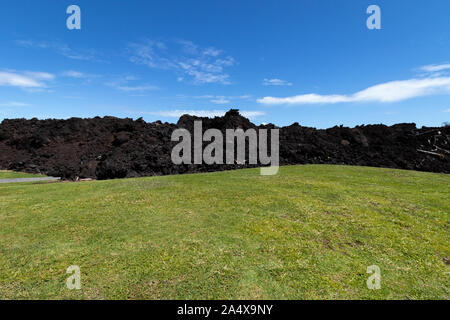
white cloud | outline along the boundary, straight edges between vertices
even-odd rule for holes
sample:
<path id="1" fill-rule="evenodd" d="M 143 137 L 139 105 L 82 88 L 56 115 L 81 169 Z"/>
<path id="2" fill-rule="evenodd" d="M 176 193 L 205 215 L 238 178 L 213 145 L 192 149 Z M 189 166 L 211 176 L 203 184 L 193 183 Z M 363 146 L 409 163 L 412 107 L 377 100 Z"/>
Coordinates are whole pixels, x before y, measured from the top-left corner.
<path id="1" fill-rule="evenodd" d="M 63 77 L 75 79 L 83 81 L 81 82 L 85 85 L 91 84 L 94 80 L 95 79 L 102 78 L 102 76 L 100 75 L 87 73 L 74 70 L 69 70 L 62 72 L 59 74 Z"/>
<path id="2" fill-rule="evenodd" d="M 204 55 L 207 55 L 215 57 L 221 54 L 222 52 L 222 50 L 219 50 L 212 47 L 208 48 L 206 48 L 203 52 Z"/>
<path id="3" fill-rule="evenodd" d="M 245 117 L 251 119 L 258 117 L 266 115 L 265 114 L 265 112 L 261 111 L 244 111 L 240 112 L 240 114 Z"/>
<path id="4" fill-rule="evenodd" d="M 8 101 L 10 102 L 0 103 L 0 107 L 23 107 L 30 106 L 30 104 L 26 103 L 19 102 L 15 101 Z"/>
<path id="5" fill-rule="evenodd" d="M 54 75 L 49 73 L 43 72 L 37 72 L 25 71 L 24 74 L 33 78 L 43 80 L 52 80 L 56 77 Z"/>
<path id="6" fill-rule="evenodd" d="M 138 84 L 140 85 L 135 84 L 131 85 L 130 83 L 134 82 L 140 79 L 132 75 L 128 75 L 124 76 L 121 76 L 114 80 L 108 83 L 105 84 L 118 90 L 130 93 L 142 93 L 147 91 L 158 90 L 159 90 L 159 87 L 154 85 L 148 84 Z"/>
<path id="7" fill-rule="evenodd" d="M 446 70 L 450 70 L 450 64 L 430 64 L 432 65 L 428 65 L 420 67 L 420 70 L 431 73 L 434 72 L 438 72 Z"/>
<path id="8" fill-rule="evenodd" d="M 72 70 L 70 70 L 62 73 L 63 76 L 74 78 L 83 78 L 87 76 L 84 73 Z"/>
<path id="9" fill-rule="evenodd" d="M 200 99 L 212 99 L 216 97 L 217 96 L 213 95 L 205 94 L 207 95 L 196 96 L 193 98 Z"/>
<path id="10" fill-rule="evenodd" d="M 139 78 L 133 75 L 126 75 L 124 79 L 126 80 L 124 81 L 134 81 L 139 80 Z"/>
<path id="11" fill-rule="evenodd" d="M 193 98 L 200 99 L 209 99 L 211 103 L 218 104 L 225 104 L 229 103 L 233 100 L 247 100 L 251 98 L 252 96 L 248 94 L 239 96 L 222 96 L 212 95 L 206 94 L 208 95 L 196 96 Z"/>
<path id="12" fill-rule="evenodd" d="M 271 79 L 265 78 L 263 81 L 263 85 L 266 86 L 292 86 L 292 83 L 289 82 L 284 80 L 278 79 L 277 78 Z"/>
<path id="13" fill-rule="evenodd" d="M 450 77 L 441 77 L 437 78 L 413 79 L 401 81 L 394 81 L 374 86 L 364 90 L 354 95 L 355 101 L 368 101 L 391 102 L 396 102 L 426 95 L 444 93 L 450 93 Z"/>
<path id="14" fill-rule="evenodd" d="M 442 112 L 446 112 L 446 113 L 450 112 L 450 108 L 445 110 Z"/>
<path id="15" fill-rule="evenodd" d="M 178 118 L 185 114 L 187 114 L 200 117 L 211 117 L 222 116 L 226 113 L 220 110 L 165 110 L 167 111 L 147 112 L 143 112 L 146 114 L 154 115 L 158 116 L 174 118 Z"/>
<path id="16" fill-rule="evenodd" d="M 230 56 L 225 56 L 223 51 L 212 47 L 202 48 L 190 41 L 180 40 L 170 42 L 170 45 L 159 41 L 146 40 L 138 43 L 133 43 L 128 46 L 128 50 L 130 54 L 130 61 L 137 64 L 142 64 L 152 68 L 170 70 L 177 74 L 177 81 L 191 81 L 197 84 L 210 83 L 231 84 L 230 77 L 223 68 L 234 66 L 235 60 Z"/>
<path id="17" fill-rule="evenodd" d="M 217 99 L 212 99 L 211 102 L 217 104 L 225 104 L 230 103 L 230 100 L 228 100 L 224 97 L 220 97 Z"/>
<path id="18" fill-rule="evenodd" d="M 135 86 L 122 86 L 118 85 L 120 86 L 115 86 L 116 89 L 127 92 L 142 92 L 154 90 L 158 90 L 159 88 L 159 87 L 151 85 Z"/>
<path id="19" fill-rule="evenodd" d="M 57 53 L 66 57 L 70 59 L 78 60 L 95 61 L 105 61 L 98 57 L 98 53 L 94 50 L 90 49 L 85 49 L 75 50 L 65 44 L 56 42 L 44 42 L 28 40 L 18 40 L 14 42 L 20 46 L 28 48 L 47 49 L 52 49 Z"/>
<path id="20" fill-rule="evenodd" d="M 51 74 L 43 72 L 33 72 L 27 71 L 23 72 L 9 71 L 0 72 L 0 86 L 9 86 L 18 87 L 24 89 L 32 89 L 45 88 L 46 86 L 45 81 L 53 80 L 55 77 Z"/>
<path id="21" fill-rule="evenodd" d="M 173 118 L 178 118 L 183 115 L 187 114 L 200 117 L 207 117 L 211 118 L 215 117 L 224 116 L 227 111 L 221 110 L 181 110 L 177 109 L 175 110 L 170 110 L 151 112 L 135 112 L 141 114 L 146 114 L 164 117 Z M 241 115 L 250 119 L 266 115 L 265 112 L 259 111 L 240 111 Z"/>
<path id="22" fill-rule="evenodd" d="M 285 104 L 297 105 L 306 104 L 327 104 L 357 102 L 378 102 L 383 103 L 396 102 L 419 97 L 436 94 L 450 94 L 450 77 L 433 77 L 435 78 L 413 79 L 398 81 L 393 81 L 376 85 L 350 95 L 341 95 L 337 94 L 331 95 L 306 94 L 289 97 L 266 97 L 256 100 L 262 104 L 272 105 Z"/>
<path id="23" fill-rule="evenodd" d="M 182 50 L 186 53 L 189 54 L 194 55 L 198 54 L 198 46 L 193 43 L 192 41 L 186 40 L 177 40 L 175 42 L 182 46 Z M 164 44 L 163 48 L 165 49 L 167 48 Z"/>
<path id="24" fill-rule="evenodd" d="M 8 72 L 0 72 L 0 86 L 7 86 L 28 87 L 39 87 L 43 86 L 43 85 L 34 79 L 26 76 Z"/>

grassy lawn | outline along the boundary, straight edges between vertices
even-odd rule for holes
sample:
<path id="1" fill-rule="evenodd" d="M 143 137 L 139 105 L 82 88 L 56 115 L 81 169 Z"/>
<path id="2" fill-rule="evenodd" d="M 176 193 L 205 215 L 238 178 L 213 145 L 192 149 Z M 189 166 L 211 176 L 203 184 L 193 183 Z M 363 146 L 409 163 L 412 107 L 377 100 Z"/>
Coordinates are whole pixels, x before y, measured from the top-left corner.
<path id="1" fill-rule="evenodd" d="M 4 179 L 23 178 L 44 177 L 44 175 L 34 174 L 32 174 L 17 172 L 2 170 L 0 170 L 0 179 Z"/>
<path id="2" fill-rule="evenodd" d="M 318 165 L 282 167 L 277 176 L 260 176 L 257 169 L 202 174 L 74 183 L 25 183 L 0 185 L 0 298 L 150 299 L 449 299 L 449 267 L 446 263 L 450 257 L 449 230 L 450 195 L 450 175 L 373 168 Z M 66 270 L 71 264 L 81 267 L 81 290 L 68 290 L 65 285 L 67 277 Z M 371 265 L 379 265 L 382 277 L 380 290 L 368 290 L 366 268 Z"/>

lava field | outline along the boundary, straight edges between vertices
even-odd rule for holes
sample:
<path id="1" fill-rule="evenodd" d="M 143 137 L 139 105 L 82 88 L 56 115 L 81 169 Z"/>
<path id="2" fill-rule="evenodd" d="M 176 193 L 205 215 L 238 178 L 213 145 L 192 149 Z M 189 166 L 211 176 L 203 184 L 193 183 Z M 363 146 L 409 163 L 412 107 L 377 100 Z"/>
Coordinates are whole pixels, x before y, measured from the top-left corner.
<path id="1" fill-rule="evenodd" d="M 222 117 L 206 118 L 185 115 L 180 118 L 177 124 L 165 123 L 159 121 L 148 123 L 141 119 L 123 119 L 112 117 L 99 117 L 87 119 L 73 118 L 65 120 L 7 119 L 0 124 L 0 169 L 44 174 L 70 180 L 90 178 L 95 179 L 106 179 L 226 170 L 256 166 L 243 164 L 214 165 L 174 164 L 171 159 L 172 148 L 179 142 L 171 142 L 172 132 L 178 128 L 184 128 L 192 132 L 194 121 L 202 120 L 203 130 L 215 128 L 223 132 L 227 129 L 279 129 L 280 165 L 301 164 L 338 164 L 394 168 L 433 172 L 450 173 L 450 126 L 433 128 L 427 127 L 417 128 L 415 124 L 379 125 L 364 125 L 351 128 L 340 126 L 322 130 L 302 126 L 297 123 L 279 128 L 271 124 L 257 126 L 239 114 L 238 110 L 232 109 Z"/>

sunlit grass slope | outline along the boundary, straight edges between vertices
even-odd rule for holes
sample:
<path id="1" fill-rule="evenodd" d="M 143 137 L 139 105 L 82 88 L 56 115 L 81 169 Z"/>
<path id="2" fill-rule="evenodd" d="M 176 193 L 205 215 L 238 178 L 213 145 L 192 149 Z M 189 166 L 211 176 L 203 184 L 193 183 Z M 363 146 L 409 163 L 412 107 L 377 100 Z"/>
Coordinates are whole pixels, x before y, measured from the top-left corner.
<path id="1" fill-rule="evenodd" d="M 449 299 L 449 237 L 450 175 L 360 167 L 310 165 L 282 167 L 277 176 L 260 176 L 257 169 L 202 174 L 74 183 L 25 183 L 0 185 L 0 298 L 147 299 L 382 299 Z M 66 285 L 66 270 L 71 264 L 81 267 L 81 290 L 67 290 Z M 377 264 L 381 270 L 381 290 L 368 290 L 366 267 Z"/>
<path id="2" fill-rule="evenodd" d="M 45 176 L 37 174 L 32 174 L 16 172 L 3 170 L 0 170 L 0 179 L 7 179 L 24 178 L 43 177 Z"/>

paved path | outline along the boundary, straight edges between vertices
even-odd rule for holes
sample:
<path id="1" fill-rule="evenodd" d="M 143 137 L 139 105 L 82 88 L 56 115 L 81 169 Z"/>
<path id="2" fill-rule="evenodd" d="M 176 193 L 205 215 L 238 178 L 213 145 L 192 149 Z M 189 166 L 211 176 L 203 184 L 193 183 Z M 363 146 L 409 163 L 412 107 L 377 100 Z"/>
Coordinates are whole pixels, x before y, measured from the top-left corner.
<path id="1" fill-rule="evenodd" d="M 0 184 L 5 183 L 11 183 L 26 182 L 45 181 L 55 181 L 60 180 L 60 178 L 52 177 L 37 177 L 35 178 L 20 178 L 4 179 L 0 179 Z"/>

